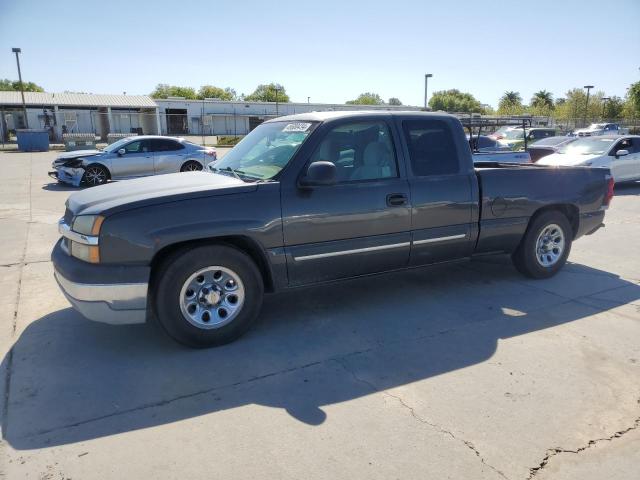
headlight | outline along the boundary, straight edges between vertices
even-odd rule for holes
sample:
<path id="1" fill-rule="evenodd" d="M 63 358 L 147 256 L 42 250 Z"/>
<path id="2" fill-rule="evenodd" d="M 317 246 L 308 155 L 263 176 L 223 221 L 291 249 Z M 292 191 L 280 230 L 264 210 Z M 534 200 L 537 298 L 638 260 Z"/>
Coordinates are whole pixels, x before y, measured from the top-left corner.
<path id="1" fill-rule="evenodd" d="M 72 230 L 77 233 L 84 235 L 88 235 L 95 236 L 99 235 L 100 229 L 102 224 L 104 220 L 104 217 L 97 215 L 81 215 L 74 218 L 72 226 Z"/>

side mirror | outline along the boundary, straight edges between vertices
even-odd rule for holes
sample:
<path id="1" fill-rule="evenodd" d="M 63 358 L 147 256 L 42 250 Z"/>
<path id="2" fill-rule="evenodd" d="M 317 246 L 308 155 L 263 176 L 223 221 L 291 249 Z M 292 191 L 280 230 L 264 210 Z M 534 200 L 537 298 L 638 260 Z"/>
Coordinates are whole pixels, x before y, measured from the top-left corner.
<path id="1" fill-rule="evenodd" d="M 117 152 L 118 155 L 121 156 L 125 155 L 126 151 L 124 148 L 120 148 Z"/>
<path id="2" fill-rule="evenodd" d="M 629 154 L 629 151 L 625 149 L 620 149 L 622 150 L 618 150 L 615 154 L 616 158 L 623 156 L 625 156 Z"/>
<path id="3" fill-rule="evenodd" d="M 334 163 L 326 161 L 318 161 L 310 164 L 307 171 L 306 176 L 302 178 L 301 185 L 305 186 L 328 185 L 332 185 L 336 183 L 337 177 L 336 167 Z"/>

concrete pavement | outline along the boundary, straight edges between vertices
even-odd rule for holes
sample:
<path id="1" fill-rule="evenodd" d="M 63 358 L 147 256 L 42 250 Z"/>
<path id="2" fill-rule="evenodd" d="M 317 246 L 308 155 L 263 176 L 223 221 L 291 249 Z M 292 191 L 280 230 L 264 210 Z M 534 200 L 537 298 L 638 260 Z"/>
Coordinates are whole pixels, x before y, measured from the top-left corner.
<path id="1" fill-rule="evenodd" d="M 256 327 L 238 342 L 216 349 L 195 352 L 177 345 L 150 326 L 111 327 L 86 321 L 71 309 L 54 282 L 49 257 L 66 197 L 76 189 L 59 186 L 45 175 L 55 154 L 0 153 L 0 346 L 2 350 L 2 446 L 0 466 L 6 478 L 301 478 L 636 479 L 640 462 L 640 185 L 620 187 L 605 220 L 608 227 L 575 243 L 567 267 L 551 280 L 533 281 L 522 278 L 503 257 L 369 278 L 269 297 Z"/>

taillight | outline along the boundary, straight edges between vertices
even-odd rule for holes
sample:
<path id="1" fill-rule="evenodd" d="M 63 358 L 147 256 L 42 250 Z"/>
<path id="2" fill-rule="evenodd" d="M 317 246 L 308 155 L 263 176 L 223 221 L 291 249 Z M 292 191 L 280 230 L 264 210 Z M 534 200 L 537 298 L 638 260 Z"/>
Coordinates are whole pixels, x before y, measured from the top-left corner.
<path id="1" fill-rule="evenodd" d="M 609 176 L 608 178 L 607 189 L 604 199 L 603 204 L 604 208 L 609 206 L 614 194 L 614 181 L 613 177 Z"/>

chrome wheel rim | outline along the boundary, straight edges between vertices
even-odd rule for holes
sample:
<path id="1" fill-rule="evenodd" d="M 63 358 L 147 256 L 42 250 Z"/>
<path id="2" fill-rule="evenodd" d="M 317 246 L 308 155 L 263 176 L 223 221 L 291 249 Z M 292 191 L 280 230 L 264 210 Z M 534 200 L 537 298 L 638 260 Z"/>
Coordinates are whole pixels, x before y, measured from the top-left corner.
<path id="1" fill-rule="evenodd" d="M 98 185 L 104 183 L 106 180 L 106 174 L 103 169 L 96 167 L 90 167 L 85 174 L 87 183 L 94 185 Z"/>
<path id="2" fill-rule="evenodd" d="M 549 224 L 542 229 L 537 239 L 536 246 L 536 259 L 539 264 L 544 267 L 550 267 L 556 264 L 561 258 L 565 248 L 565 240 L 564 233 L 561 227 L 556 224 Z"/>
<path id="3" fill-rule="evenodd" d="M 185 164 L 184 171 L 198 171 L 202 170 L 202 167 L 198 164 L 195 162 Z"/>
<path id="4" fill-rule="evenodd" d="M 241 279 L 237 273 L 225 267 L 219 266 L 208 266 L 192 274 L 184 283 L 181 289 L 179 298 L 180 308 L 185 319 L 195 326 L 202 329 L 212 329 L 219 328 L 233 321 L 241 311 L 245 300 L 245 289 Z"/>

